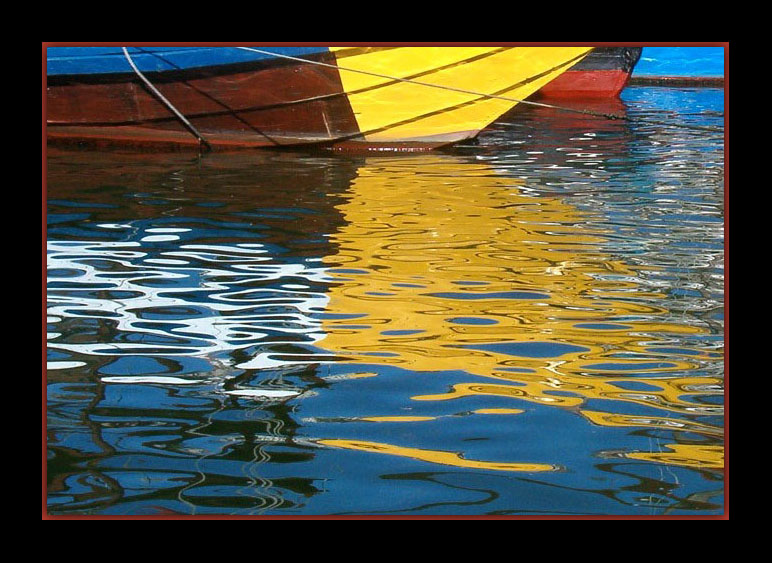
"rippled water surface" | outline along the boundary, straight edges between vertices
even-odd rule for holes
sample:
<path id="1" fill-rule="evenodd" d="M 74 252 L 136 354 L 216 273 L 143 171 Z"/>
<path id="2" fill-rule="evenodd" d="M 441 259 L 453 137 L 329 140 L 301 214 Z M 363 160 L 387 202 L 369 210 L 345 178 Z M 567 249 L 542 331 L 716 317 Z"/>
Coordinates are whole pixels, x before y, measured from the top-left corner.
<path id="1" fill-rule="evenodd" d="M 501 118 L 474 143 L 423 155 L 363 156 L 264 151 L 204 156 L 49 150 L 47 185 L 47 357 L 48 509 L 51 514 L 424 515 L 715 515 L 723 513 L 723 177 L 723 135 L 611 120 L 524 106 Z M 633 87 L 612 103 L 581 107 L 679 123 L 723 126 L 723 91 Z"/>

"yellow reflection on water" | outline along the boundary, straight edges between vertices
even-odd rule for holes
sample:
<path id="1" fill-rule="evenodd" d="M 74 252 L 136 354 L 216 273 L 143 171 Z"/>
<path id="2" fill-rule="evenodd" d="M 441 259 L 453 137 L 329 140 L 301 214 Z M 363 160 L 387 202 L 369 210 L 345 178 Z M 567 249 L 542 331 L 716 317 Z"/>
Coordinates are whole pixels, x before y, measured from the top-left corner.
<path id="1" fill-rule="evenodd" d="M 364 441 L 337 439 L 325 439 L 317 442 L 327 446 L 408 457 L 428 462 L 459 467 L 474 468 L 501 471 L 533 472 L 556 471 L 558 467 L 548 464 L 526 463 L 490 462 L 464 459 L 458 453 L 397 446 L 387 444 Z"/>
<path id="2" fill-rule="evenodd" d="M 521 409 L 501 408 L 484 408 L 482 409 L 478 409 L 472 412 L 479 414 L 495 414 L 497 415 L 520 414 L 526 411 Z"/>
<path id="3" fill-rule="evenodd" d="M 687 431 L 714 436 L 723 436 L 724 430 L 723 428 L 691 421 L 687 419 L 679 419 L 663 417 L 636 415 L 637 416 L 584 410 L 578 411 L 589 420 L 595 424 L 602 426 L 629 427 L 633 426 Z"/>
<path id="4" fill-rule="evenodd" d="M 699 469 L 707 469 L 722 470 L 724 466 L 724 450 L 723 446 L 713 445 L 671 444 L 666 444 L 666 447 L 672 449 L 672 452 L 635 452 L 622 454 L 627 458 L 688 467 Z"/>
<path id="5" fill-rule="evenodd" d="M 363 417 L 358 420 L 361 420 L 371 422 L 416 422 L 434 420 L 437 418 L 435 417 L 419 416 L 372 416 L 368 417 Z"/>
<path id="6" fill-rule="evenodd" d="M 666 294 L 643 282 L 639 268 L 609 255 L 603 248 L 610 235 L 590 212 L 577 209 L 558 197 L 530 195 L 521 181 L 499 174 L 485 163 L 436 154 L 407 158 L 370 158 L 359 170 L 339 210 L 346 223 L 330 238 L 338 252 L 325 258 L 334 279 L 326 312 L 349 317 L 326 319 L 323 324 L 325 335 L 318 345 L 353 363 L 382 363 L 424 372 L 459 370 L 492 380 L 454 384 L 449 391 L 413 396 L 415 401 L 436 401 L 486 395 L 560 407 L 580 408 L 589 399 L 639 404 L 679 415 L 720 414 L 720 408 L 698 400 L 700 396 L 719 393 L 721 379 L 688 375 L 705 361 L 718 361 L 698 351 L 657 353 L 651 348 L 678 336 L 704 334 L 706 329 L 673 320 L 665 303 Z M 666 417 L 639 417 L 580 411 L 590 423 L 606 426 L 655 427 L 718 434 L 720 429 L 702 424 L 669 425 Z M 372 451 L 413 450 L 383 445 Z M 631 380 L 637 385 L 632 390 L 624 384 Z"/>
<path id="7" fill-rule="evenodd" d="M 519 386 L 471 383 L 454 385 L 451 391 L 447 393 L 414 396 L 413 399 L 418 401 L 455 399 L 472 395 L 491 395 L 515 397 L 537 403 L 568 407 L 580 406 L 588 399 L 609 399 L 644 404 L 677 413 L 688 414 L 713 413 L 702 404 L 684 399 L 683 395 L 687 393 L 684 388 L 687 384 L 695 381 L 708 382 L 717 385 L 721 384 L 721 380 L 716 378 L 635 378 L 636 383 L 644 383 L 658 389 L 653 391 L 635 392 L 622 390 L 614 384 L 621 381 L 621 377 L 607 378 L 599 378 L 583 375 L 561 374 L 557 375 L 529 374 L 504 374 L 493 372 L 489 377 L 510 380 Z M 555 391 L 571 392 L 574 396 L 554 395 Z"/>

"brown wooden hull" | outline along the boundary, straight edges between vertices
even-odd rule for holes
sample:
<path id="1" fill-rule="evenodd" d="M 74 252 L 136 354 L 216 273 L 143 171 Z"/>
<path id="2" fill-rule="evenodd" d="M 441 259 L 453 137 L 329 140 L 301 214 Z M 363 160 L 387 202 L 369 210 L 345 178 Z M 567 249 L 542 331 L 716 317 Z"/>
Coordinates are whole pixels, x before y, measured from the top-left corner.
<path id="1" fill-rule="evenodd" d="M 244 148 L 318 143 L 359 135 L 357 124 L 336 69 L 323 66 L 280 62 L 246 64 L 227 72 L 182 72 L 153 81 L 153 85 L 197 128 L 212 146 L 227 148 Z M 172 113 L 133 74 L 119 77 L 80 77 L 49 81 L 47 92 L 47 131 L 50 141 L 104 145 L 113 144 L 162 147 L 198 146 L 198 142 Z M 331 53 L 315 56 L 318 61 L 333 65 L 335 59 Z"/>
<path id="2" fill-rule="evenodd" d="M 237 52 L 261 55 L 259 60 L 219 63 L 233 55 L 236 48 L 179 50 L 167 60 L 158 52 L 138 50 L 135 56 L 163 60 L 166 67 L 140 71 L 126 49 L 108 48 L 91 52 L 81 47 L 54 53 L 50 59 L 52 71 L 48 78 L 46 108 L 48 140 L 55 143 L 147 147 L 153 149 L 208 147 L 229 150 L 246 148 L 307 146 L 311 144 L 338 150 L 414 151 L 429 150 L 473 137 L 490 123 L 586 56 L 590 47 L 393 47 L 357 48 L 335 47 L 297 57 L 244 47 Z M 171 63 L 173 56 L 188 56 L 191 51 L 209 59 L 209 64 L 195 66 Z"/>

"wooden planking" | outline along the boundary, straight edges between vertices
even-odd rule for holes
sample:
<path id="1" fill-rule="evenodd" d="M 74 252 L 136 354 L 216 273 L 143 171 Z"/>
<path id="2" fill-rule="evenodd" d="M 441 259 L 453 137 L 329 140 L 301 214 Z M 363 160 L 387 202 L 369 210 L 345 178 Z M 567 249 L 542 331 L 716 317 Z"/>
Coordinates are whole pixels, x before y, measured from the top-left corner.
<path id="1" fill-rule="evenodd" d="M 389 144 L 412 150 L 422 143 L 434 147 L 471 137 L 515 105 L 512 101 L 486 98 L 488 94 L 523 99 L 570 67 L 592 49 L 583 47 L 331 47 L 332 52 L 311 56 L 329 67 L 280 59 L 194 72 L 187 70 L 159 74 L 153 84 L 212 142 L 232 147 L 240 136 L 245 146 L 282 145 L 336 141 L 336 147 L 360 142 L 367 145 Z M 132 141 L 171 142 L 180 137 L 181 125 L 168 109 L 149 93 L 136 77 L 88 77 L 87 81 L 72 78 L 48 84 L 47 116 L 51 137 L 62 138 L 68 135 L 105 141 L 112 136 L 130 136 Z M 451 91 L 403 81 L 417 81 L 470 92 Z M 362 74 L 346 68 L 384 75 Z"/>
<path id="2" fill-rule="evenodd" d="M 203 133 L 242 133 L 251 144 L 260 137 L 269 144 L 285 144 L 294 138 L 298 142 L 313 142 L 357 134 L 358 129 L 336 69 L 312 64 L 274 62 L 260 64 L 249 70 L 228 74 L 203 74 L 191 79 L 175 81 L 159 81 L 153 84 Z M 88 126 L 102 129 L 106 127 L 139 126 L 160 130 L 176 130 L 180 127 L 175 116 L 136 80 L 99 83 L 69 82 L 48 88 L 47 119 L 49 126 Z M 318 59 L 329 64 L 335 63 L 331 54 L 323 54 Z M 280 142 L 271 143 L 270 138 L 282 138 Z M 106 136 L 104 129 L 99 136 Z"/>

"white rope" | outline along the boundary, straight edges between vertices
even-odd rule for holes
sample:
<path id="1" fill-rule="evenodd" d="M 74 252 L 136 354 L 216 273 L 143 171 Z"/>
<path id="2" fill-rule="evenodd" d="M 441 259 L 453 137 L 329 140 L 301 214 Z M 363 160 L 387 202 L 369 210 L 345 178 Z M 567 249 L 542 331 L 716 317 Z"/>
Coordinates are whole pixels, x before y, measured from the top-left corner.
<path id="1" fill-rule="evenodd" d="M 505 101 L 530 105 L 605 118 L 613 120 L 621 120 L 667 126 L 686 129 L 700 130 L 714 132 L 723 132 L 723 129 L 713 127 L 670 123 L 657 120 L 645 119 L 632 119 L 623 115 L 616 115 L 566 107 L 497 95 L 418 81 L 363 70 L 344 67 L 334 64 L 324 63 L 320 61 L 316 61 L 249 47 L 235 47 L 239 49 L 304 63 L 311 64 L 344 71 L 358 73 L 390 80 L 462 93 L 490 99 L 496 99 Z M 573 63 L 585 55 L 581 55 L 555 68 L 562 67 Z"/>
<path id="2" fill-rule="evenodd" d="M 161 94 L 139 70 L 134 63 L 126 47 L 122 47 L 123 52 L 127 60 L 134 71 L 151 91 L 171 110 L 197 139 L 199 143 L 204 145 L 211 151 L 211 146 L 196 129 L 185 117 L 181 112 L 176 109 L 170 101 Z"/>
<path id="3" fill-rule="evenodd" d="M 239 49 L 264 54 L 295 61 L 322 66 L 334 69 L 363 74 L 395 81 L 452 91 L 481 97 L 498 99 L 511 102 L 522 103 L 529 103 L 533 105 L 538 105 L 546 107 L 556 107 L 551 105 L 533 102 L 491 94 L 487 94 L 475 91 L 429 83 L 387 75 L 358 69 L 354 69 L 307 59 L 296 57 L 248 47 L 236 47 Z M 572 59 L 559 67 L 572 63 L 576 59 Z"/>

